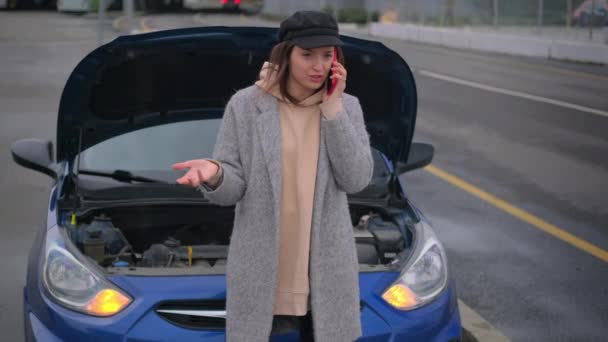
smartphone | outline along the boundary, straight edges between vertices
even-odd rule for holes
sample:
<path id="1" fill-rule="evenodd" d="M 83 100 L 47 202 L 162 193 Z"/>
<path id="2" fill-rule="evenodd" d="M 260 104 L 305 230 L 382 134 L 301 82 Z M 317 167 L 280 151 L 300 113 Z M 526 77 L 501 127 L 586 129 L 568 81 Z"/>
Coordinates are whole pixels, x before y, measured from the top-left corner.
<path id="1" fill-rule="evenodd" d="M 338 80 L 334 78 L 335 79 L 328 79 L 328 84 L 327 82 L 328 87 L 327 94 L 328 96 L 332 94 L 336 86 Z M 334 47 L 334 52 L 333 56 L 332 63 L 331 67 L 333 67 L 333 62 L 336 61 L 337 61 L 337 48 Z M 329 74 L 330 76 L 332 75 L 332 71 L 330 70 Z"/>

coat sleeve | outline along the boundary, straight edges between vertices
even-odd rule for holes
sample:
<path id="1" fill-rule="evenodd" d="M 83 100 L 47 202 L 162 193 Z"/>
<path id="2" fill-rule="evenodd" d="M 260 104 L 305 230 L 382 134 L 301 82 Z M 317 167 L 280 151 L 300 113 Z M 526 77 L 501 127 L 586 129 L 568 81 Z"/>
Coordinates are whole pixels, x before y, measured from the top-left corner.
<path id="1" fill-rule="evenodd" d="M 373 161 L 368 133 L 365 126 L 362 109 L 357 98 L 351 96 L 348 100 L 344 98 L 344 105 L 338 107 L 339 111 L 331 119 L 323 118 L 323 132 L 325 139 L 330 163 L 333 174 L 339 187 L 347 193 L 355 193 L 361 191 L 368 185 L 371 180 L 373 172 Z"/>
<path id="2" fill-rule="evenodd" d="M 243 197 L 246 187 L 246 183 L 241 162 L 240 155 L 236 120 L 231 102 L 229 102 L 226 107 L 220 127 L 213 153 L 213 161 L 219 162 L 223 176 L 219 178 L 219 182 L 212 187 L 202 185 L 198 187 L 199 191 L 210 201 L 217 204 L 225 206 L 234 205 Z"/>

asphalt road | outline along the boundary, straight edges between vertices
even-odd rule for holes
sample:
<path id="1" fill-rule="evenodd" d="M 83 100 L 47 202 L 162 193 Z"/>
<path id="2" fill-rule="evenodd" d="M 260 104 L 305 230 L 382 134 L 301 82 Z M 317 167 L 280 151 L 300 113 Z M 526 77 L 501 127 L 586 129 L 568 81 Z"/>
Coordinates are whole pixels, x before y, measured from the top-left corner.
<path id="1" fill-rule="evenodd" d="M 0 193 L 2 197 L 0 208 L 0 270 L 2 275 L 0 282 L 0 329 L 2 333 L 1 341 L 23 341 L 22 308 L 22 288 L 24 284 L 27 256 L 36 231 L 45 220 L 51 179 L 36 172 L 17 166 L 10 157 L 10 145 L 18 139 L 34 137 L 54 141 L 58 106 L 63 87 L 70 73 L 84 55 L 96 47 L 96 21 L 85 16 L 61 15 L 54 12 L 0 12 L 0 166 Z M 111 21 L 108 20 L 106 38 L 112 38 Z"/>
<path id="2" fill-rule="evenodd" d="M 419 100 L 419 110 L 415 140 L 432 143 L 436 148 L 434 166 L 522 210 L 574 237 L 606 251 L 608 247 L 608 208 L 604 197 L 608 187 L 608 67 L 476 53 L 373 37 L 398 52 L 415 71 Z M 428 216 L 446 247 L 461 299 L 507 336 L 516 341 L 601 341 L 608 333 L 608 287 L 608 268 L 606 262 L 573 245 L 573 238 L 559 239 L 493 205 L 426 171 L 420 170 L 403 175 L 409 196 Z M 192 16 L 149 16 L 146 21 L 149 30 L 197 25 L 230 25 L 277 26 L 255 17 L 238 15 L 202 14 Z M 371 38 L 356 30 L 351 35 Z"/>
<path id="3" fill-rule="evenodd" d="M 608 68 L 475 53 L 379 39 L 402 55 L 415 70 L 419 99 L 419 111 L 415 140 L 432 143 L 436 148 L 434 166 L 605 251 L 608 247 L 608 210 L 604 196 L 608 187 L 608 117 L 584 109 L 608 111 Z M 460 298 L 503 333 L 515 341 L 602 341 L 608 333 L 608 268 L 606 262 L 563 239 L 559 239 L 425 170 L 417 170 L 403 176 L 408 194 L 430 219 L 447 249 L 451 270 L 456 279 Z M 0 327 L 7 341 L 21 340 L 21 291 L 30 243 L 44 216 L 50 180 L 42 175 L 16 166 L 9 157 L 10 144 L 17 139 L 31 137 L 54 139 L 56 114 L 60 95 L 68 75 L 82 57 L 96 46 L 95 20 L 88 16 L 70 16 L 49 12 L 0 12 L 0 163 L 7 166 L 0 169 L 2 236 L 0 240 L 0 269 L 4 276 L 0 286 Z M 191 14 L 153 16 L 145 19 L 145 27 L 155 29 L 202 25 L 270 25 L 258 18 L 214 13 L 195 16 Z M 505 94 L 500 89 L 536 96 L 532 98 Z M 113 36 L 109 19 L 106 34 L 108 39 Z"/>
<path id="4" fill-rule="evenodd" d="M 425 76 L 421 70 L 487 85 L 603 110 L 608 109 L 608 68 L 470 53 L 384 39 L 385 44 L 400 53 L 415 70 L 420 104 L 415 140 L 432 143 L 436 148 L 434 165 L 485 191 L 605 250 L 608 246 L 608 209 L 604 194 L 608 188 L 608 117 L 471 87 Z M 516 341 L 600 341 L 606 339 L 608 315 L 607 263 L 556 238 L 425 171 L 416 171 L 404 176 L 410 196 L 431 219 L 447 249 L 461 299 L 507 336 Z"/>

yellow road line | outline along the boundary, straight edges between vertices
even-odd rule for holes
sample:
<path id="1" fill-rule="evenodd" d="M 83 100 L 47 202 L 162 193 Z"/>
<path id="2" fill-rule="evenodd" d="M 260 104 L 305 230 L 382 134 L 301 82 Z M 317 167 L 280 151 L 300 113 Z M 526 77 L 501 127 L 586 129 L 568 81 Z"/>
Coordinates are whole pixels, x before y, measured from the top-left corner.
<path id="1" fill-rule="evenodd" d="M 608 263 L 608 251 L 605 250 L 577 237 L 558 227 L 545 221 L 540 218 L 504 201 L 447 172 L 440 169 L 433 165 L 428 165 L 425 170 L 447 182 L 475 196 L 516 217 L 547 233 Z"/>
<path id="2" fill-rule="evenodd" d="M 140 27 L 143 32 L 149 32 L 153 31 L 149 26 L 147 23 L 147 22 L 149 18 L 142 18 L 140 21 Z"/>
<path id="3" fill-rule="evenodd" d="M 126 19 L 126 17 L 125 16 L 121 16 L 115 19 L 114 18 L 112 25 L 115 30 L 120 30 L 120 26 L 122 25 L 122 21 Z"/>
<path id="4" fill-rule="evenodd" d="M 148 20 L 149 18 L 145 17 L 147 18 L 143 18 L 139 19 L 139 30 L 142 32 L 150 32 L 154 31 L 148 24 Z M 120 31 L 121 31 L 121 27 L 123 24 L 123 22 L 127 20 L 127 16 L 120 16 L 113 21 L 112 25 L 115 30 Z"/>

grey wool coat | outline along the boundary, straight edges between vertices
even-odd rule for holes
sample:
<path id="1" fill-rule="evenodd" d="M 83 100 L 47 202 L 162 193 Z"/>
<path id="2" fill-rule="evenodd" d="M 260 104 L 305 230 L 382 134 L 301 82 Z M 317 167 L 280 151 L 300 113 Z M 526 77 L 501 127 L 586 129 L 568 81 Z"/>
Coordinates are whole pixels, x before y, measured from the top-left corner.
<path id="1" fill-rule="evenodd" d="M 281 139 L 278 100 L 257 86 L 253 85 L 235 93 L 227 104 L 212 157 L 221 162 L 224 172 L 223 180 L 214 190 L 201 187 L 200 190 L 208 200 L 219 205 L 236 205 L 234 224 L 227 260 L 227 342 L 267 342 L 271 332 L 278 266 L 279 242 L 279 217 L 281 186 Z M 358 261 L 346 194 L 363 190 L 372 179 L 373 165 L 368 136 L 358 98 L 343 93 L 343 110 L 330 120 L 322 118 L 311 232 L 309 267 L 310 283 L 310 295 L 315 341 L 320 342 L 352 342 L 362 335 L 359 304 Z"/>

